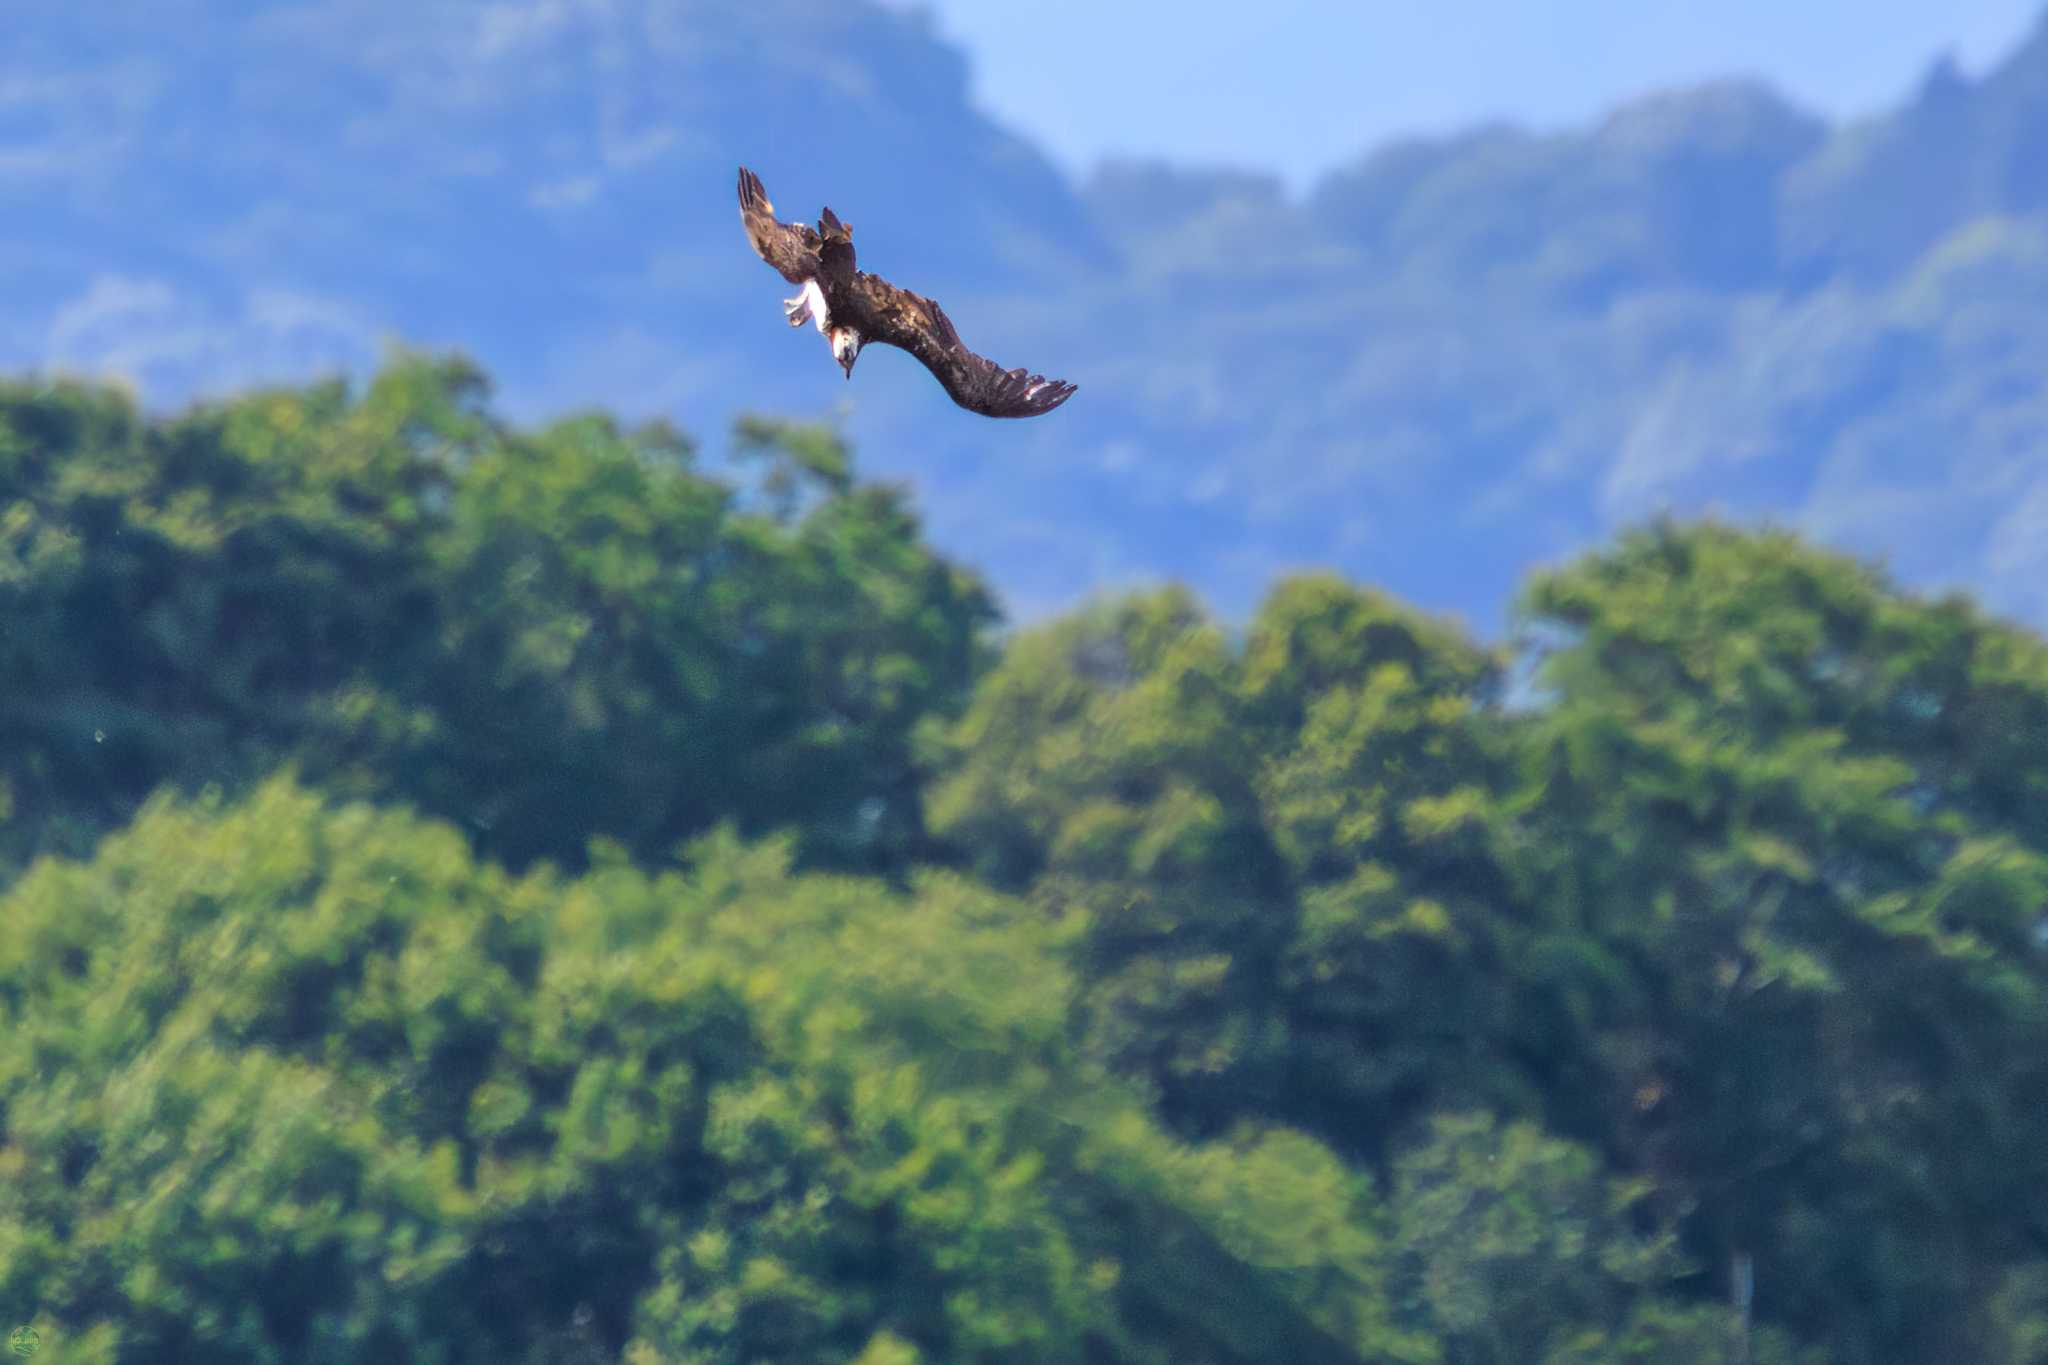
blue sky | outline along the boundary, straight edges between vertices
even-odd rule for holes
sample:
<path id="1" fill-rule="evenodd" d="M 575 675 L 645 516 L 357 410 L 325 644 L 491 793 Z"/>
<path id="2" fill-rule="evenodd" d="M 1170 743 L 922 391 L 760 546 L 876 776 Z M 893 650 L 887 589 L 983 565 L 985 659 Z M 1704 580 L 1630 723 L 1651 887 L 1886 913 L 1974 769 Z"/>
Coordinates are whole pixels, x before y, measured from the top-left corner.
<path id="1" fill-rule="evenodd" d="M 1872 112 L 1908 93 L 1937 53 L 1948 51 L 1973 73 L 2014 46 L 2041 15 L 2041 0 L 1554 0 L 1535 5 L 1521 0 L 1110 0 L 920 0 L 900 6 L 932 10 L 942 32 L 970 52 L 981 105 L 1077 172 L 1107 154 L 1141 154 L 1275 170 L 1296 187 L 1367 148 L 1405 133 L 1447 131 L 1501 116 L 1540 128 L 1579 122 L 1639 93 L 1731 74 L 1761 75 L 1816 111 L 1844 117 Z"/>

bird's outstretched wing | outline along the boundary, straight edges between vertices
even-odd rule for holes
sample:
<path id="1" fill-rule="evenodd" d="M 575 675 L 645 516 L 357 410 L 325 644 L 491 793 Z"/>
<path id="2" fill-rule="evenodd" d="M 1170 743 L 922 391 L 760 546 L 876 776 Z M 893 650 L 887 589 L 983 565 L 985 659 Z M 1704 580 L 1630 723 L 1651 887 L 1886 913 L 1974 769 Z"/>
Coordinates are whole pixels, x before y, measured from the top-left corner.
<path id="1" fill-rule="evenodd" d="M 874 275 L 863 272 L 855 275 L 850 288 L 864 315 L 862 331 L 867 340 L 893 345 L 912 354 L 936 377 L 958 405 L 989 417 L 1017 418 L 1041 415 L 1061 405 L 1077 390 L 1074 384 L 1017 369 L 1006 370 L 965 347 L 951 322 L 936 301 L 899 288 Z"/>
<path id="2" fill-rule="evenodd" d="M 742 220 L 752 244 L 759 255 L 791 283 L 799 284 L 819 274 L 821 241 L 817 233 L 807 226 L 780 222 L 774 216 L 773 206 L 759 177 L 742 166 L 739 171 L 738 192 Z"/>

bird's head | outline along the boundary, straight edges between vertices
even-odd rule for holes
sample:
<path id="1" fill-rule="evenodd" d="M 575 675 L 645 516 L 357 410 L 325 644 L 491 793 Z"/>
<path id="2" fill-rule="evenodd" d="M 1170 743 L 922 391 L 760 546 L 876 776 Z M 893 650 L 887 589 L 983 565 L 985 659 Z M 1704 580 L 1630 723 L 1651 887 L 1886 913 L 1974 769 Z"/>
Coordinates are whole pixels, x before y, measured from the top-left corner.
<path id="1" fill-rule="evenodd" d="M 839 362 L 849 379 L 857 357 L 864 345 L 864 339 L 858 331 L 849 327 L 833 327 L 830 332 L 830 341 L 834 358 Z"/>

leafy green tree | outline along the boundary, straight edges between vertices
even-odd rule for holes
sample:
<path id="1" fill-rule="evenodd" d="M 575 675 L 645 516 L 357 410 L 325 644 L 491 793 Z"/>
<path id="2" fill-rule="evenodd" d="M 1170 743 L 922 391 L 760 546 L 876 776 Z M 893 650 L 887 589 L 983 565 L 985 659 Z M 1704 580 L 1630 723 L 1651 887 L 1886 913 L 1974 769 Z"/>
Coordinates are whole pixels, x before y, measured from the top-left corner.
<path id="1" fill-rule="evenodd" d="M 1499 794 L 1510 771 L 1491 706 L 1500 662 L 1445 627 L 1329 576 L 1304 576 L 1277 587 L 1237 647 L 1182 593 L 1170 591 L 1103 604 L 1013 640 L 953 735 L 954 764 L 931 795 L 932 825 L 988 877 L 1029 891 L 1050 913 L 1080 917 L 1077 966 L 1090 985 L 1087 1029 L 1109 1064 L 1156 1087 L 1169 1120 L 1190 1132 L 1220 1133 L 1241 1118 L 1275 1113 L 1377 1161 L 1389 1137 L 1436 1102 L 1528 1099 L 1515 1059 L 1502 1057 L 1521 1010 L 1502 960 L 1512 889 L 1501 870 Z"/>
<path id="2" fill-rule="evenodd" d="M 29 1306 L 62 1359 L 820 1361 L 1213 1361 L 1386 1359 L 1384 1274 L 1361 1189 L 1330 1153 L 1298 1134 L 1270 1133 L 1207 1149 L 1180 1146 L 1078 1058 L 1066 1028 L 1075 985 L 1053 951 L 1058 931 L 1020 905 L 953 875 L 927 874 L 907 893 L 867 880 L 791 875 L 788 842 L 749 846 L 722 832 L 697 844 L 690 870 L 648 874 L 602 846 L 585 876 L 510 875 L 472 859 L 456 829 L 358 805 L 337 807 L 281 780 L 228 808 L 157 801 L 89 863 L 43 861 L 0 901 L 0 1224 L 0 1298 Z"/>
<path id="3" fill-rule="evenodd" d="M 754 834 L 793 827 L 806 862 L 900 874 L 923 846 L 917 735 L 958 711 L 979 668 L 994 607 L 974 578 L 930 551 L 900 491 L 854 481 L 846 448 L 825 430 L 757 420 L 741 423 L 742 445 L 769 466 L 758 498 L 696 471 L 688 441 L 660 425 L 629 431 L 595 414 L 522 433 L 490 418 L 482 376 L 460 362 L 400 356 L 358 394 L 338 384 L 264 392 L 153 422 L 108 390 L 0 388 L 0 595 L 10 687 L 0 706 L 0 866 L 44 850 L 81 852 L 160 784 L 244 786 L 288 760 L 337 789 L 407 800 L 461 822 L 482 849 L 520 866 L 540 856 L 575 863 L 595 833 L 654 859 L 722 819 Z"/>
<path id="4" fill-rule="evenodd" d="M 2048 771 L 2048 646 L 1959 602 L 1908 599 L 1861 566 L 1778 535 L 1657 527 L 1534 583 L 1525 617 L 1551 648 L 1527 703 L 1501 708 L 1502 660 L 1371 593 L 1316 575 L 1282 584 L 1236 646 L 1181 593 L 1105 603 L 1015 639 L 952 737 L 953 764 L 930 798 L 933 823 L 978 869 L 1068 922 L 1093 1055 L 1152 1086 L 1180 1131 L 1216 1135 L 1256 1115 L 1280 1115 L 1381 1171 L 1429 1113 L 1449 1107 L 1541 1118 L 1643 1185 L 1638 1207 L 1676 1230 L 1696 1271 L 1639 1300 L 1643 1335 L 1610 1314 L 1596 1350 L 1711 1354 L 1693 1311 L 1722 1302 L 1737 1261 L 1755 1266 L 1757 1316 L 1852 1362 L 1989 1354 L 2024 1329 L 2011 1274 L 2041 1254 L 2044 1135 L 2038 1117 L 2048 865 L 2039 800 Z"/>
<path id="5" fill-rule="evenodd" d="M 572 859 L 592 831 L 620 840 L 641 857 L 660 857 L 680 838 L 726 819 L 753 833 L 794 825 L 806 859 L 871 870 L 902 869 L 923 838 L 914 743 L 920 724 L 957 708 L 974 676 L 993 607 L 975 582 L 928 551 L 899 491 L 851 482 L 844 448 L 822 431 L 751 424 L 751 442 L 829 460 L 801 517 L 783 495 L 808 468 L 788 459 L 770 476 L 772 512 L 745 511 L 735 490 L 689 472 L 687 447 L 664 431 L 625 433 L 594 415 L 500 442 L 465 468 L 445 533 L 430 546 L 446 622 L 416 666 L 389 669 L 377 712 L 405 742 L 397 758 L 404 793 L 473 824 L 484 847 L 522 862 L 536 855 Z M 423 706 L 433 723 L 415 732 L 398 718 Z"/>
<path id="6" fill-rule="evenodd" d="M 1865 567 L 1781 535 L 1664 525 L 1535 582 L 1529 616 L 1558 642 L 1541 676 L 1550 697 L 1529 729 L 1526 867 L 1555 926 L 1589 950 L 1535 964 L 1578 1004 L 1602 1062 L 1607 1141 L 1625 1167 L 1650 1174 L 1707 1264 L 1753 1254 L 1759 1313 L 1827 1342 L 1834 1360 L 1895 1361 L 1986 1356 L 1986 1295 L 2009 1264 L 2041 1254 L 2046 1133 L 2036 1095 L 2048 1049 L 2048 968 L 2040 938 L 2048 897 L 2048 829 L 2032 796 L 2048 781 L 2048 646 L 1959 602 L 1906 598 Z"/>
<path id="7" fill-rule="evenodd" d="M 1483 1104 L 1510 1112 L 1529 1112 L 1570 1064 L 1571 1042 L 1523 987 L 1514 963 L 1528 932 L 1525 909 L 1505 868 L 1511 826 L 1502 799 L 1511 773 L 1509 735 L 1496 706 L 1505 661 L 1450 627 L 1332 575 L 1302 575 L 1276 586 L 1248 628 L 1239 686 L 1258 752 L 1260 816 L 1288 869 L 1292 903 L 1275 985 L 1287 1035 L 1288 1113 L 1383 1166 L 1388 1142 L 1430 1109 Z"/>
<path id="8" fill-rule="evenodd" d="M 734 430 L 743 479 L 710 478 L 682 435 L 586 413 L 526 431 L 497 421 L 466 364 L 400 356 L 368 385 L 268 390 L 157 421 L 104 387 L 0 385 L 0 1147 L 0 1299 L 29 1303 L 59 1359 L 1236 1362 L 2037 1361 L 2048 1320 L 2048 830 L 2048 643 L 1955 599 L 1911 599 L 1868 568 L 1779 534 L 1658 524 L 1533 581 L 1522 614 L 1543 658 L 1530 693 L 1504 705 L 1508 657 L 1373 591 L 1321 574 L 1285 580 L 1236 633 L 1177 588 L 1105 600 L 990 649 L 984 589 L 929 548 L 902 492 L 861 482 L 831 429 L 753 417 Z M 1753 1266 L 1753 1323 L 1728 1306 Z"/>
<path id="9" fill-rule="evenodd" d="M 424 619 L 430 597 L 419 572 L 420 549 L 450 470 L 412 451 L 430 429 L 457 440 L 474 428 L 464 407 L 474 376 L 453 365 L 394 369 L 354 401 L 337 385 L 255 395 L 167 422 L 144 422 L 126 398 L 104 388 L 12 385 L 0 389 L 0 606 L 10 626 L 0 637 L 8 683 L 0 707 L 0 863 L 20 861 L 42 849 L 81 851 L 167 779 L 197 786 L 268 771 L 315 727 L 314 703 L 348 686 L 378 649 L 403 644 L 410 620 Z"/>
<path id="10" fill-rule="evenodd" d="M 1028 891 L 1049 915 L 1076 921 L 1075 960 L 1085 982 L 1085 1027 L 1096 1054 L 1121 1073 L 1150 1084 L 1171 1121 L 1186 1131 L 1219 1135 L 1240 1115 L 1263 1111 L 1280 1078 L 1281 1026 L 1269 1002 L 1286 927 L 1287 870 L 1260 816 L 1255 739 L 1243 724 L 1235 655 L 1224 635 L 1183 592 L 1170 590 L 1108 602 L 1013 639 L 951 739 L 955 764 L 930 797 L 932 827 L 996 884 Z"/>
<path id="11" fill-rule="evenodd" d="M 1648 1182 L 1610 1177 L 1592 1150 L 1546 1135 L 1527 1120 L 1502 1125 L 1486 1114 L 1441 1115 L 1431 1124 L 1429 1137 L 1398 1158 L 1391 1206 L 1401 1311 L 1441 1340 L 1444 1361 L 1464 1365 L 1533 1361 L 1556 1365 L 1647 1360 L 1722 1365 L 1734 1357 L 1766 1362 L 1794 1360 L 1789 1344 L 1778 1332 L 1745 1333 L 1733 1309 L 1688 1302 L 1671 1287 L 1695 1273 L 1682 1257 L 1669 1222 L 1645 1219 Z"/>

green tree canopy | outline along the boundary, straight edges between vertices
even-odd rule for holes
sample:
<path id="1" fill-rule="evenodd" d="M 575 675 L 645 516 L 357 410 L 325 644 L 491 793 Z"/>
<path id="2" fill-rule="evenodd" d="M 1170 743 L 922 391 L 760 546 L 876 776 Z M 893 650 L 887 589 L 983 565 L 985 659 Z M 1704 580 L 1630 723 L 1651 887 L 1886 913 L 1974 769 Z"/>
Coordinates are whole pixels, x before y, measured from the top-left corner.
<path id="1" fill-rule="evenodd" d="M 1903 596 L 1866 567 L 1777 533 L 1745 533 L 1711 525 L 1653 527 L 1532 584 L 1526 611 L 1557 643 L 1540 676 L 1549 696 L 1525 732 L 1526 870 L 1550 921 L 1587 950 L 1552 964 L 1600 962 L 1599 971 L 1563 971 L 1601 1059 L 1605 1139 L 1627 1167 L 1652 1174 L 1707 1257 L 1753 1253 L 1763 1310 L 1828 1340 L 1838 1361 L 1995 1357 L 1982 1297 L 2004 1268 L 2048 1250 L 2048 1130 L 2037 1102 L 2048 1052 L 2048 828 L 2037 796 L 2048 782 L 2048 644 L 1953 601 Z"/>
<path id="2" fill-rule="evenodd" d="M 0 859 L 17 863 L 41 848 L 81 852 L 160 784 L 245 786 L 287 760 L 340 789 L 410 801 L 461 823 L 481 849 L 519 865 L 541 856 L 574 862 L 595 834 L 653 858 L 723 819 L 753 833 L 793 827 L 807 862 L 900 872 L 921 843 L 915 734 L 964 704 L 994 611 L 981 586 L 927 547 L 900 491 L 853 481 L 846 450 L 828 430 L 758 421 L 741 423 L 742 444 L 770 459 L 764 506 L 694 468 L 690 443 L 660 425 L 632 430 L 593 414 L 522 432 L 489 416 L 482 377 L 461 362 L 402 356 L 358 393 L 338 384 L 266 392 L 149 421 L 112 390 L 74 386 L 0 388 L 0 643 L 10 682 L 0 708 Z"/>
<path id="3" fill-rule="evenodd" d="M 2048 641 L 1780 533 L 1659 524 L 1534 578 L 1522 603 L 1528 662 L 1333 574 L 1284 579 L 1239 629 L 1176 588 L 1111 597 L 995 642 L 988 594 L 927 544 L 902 492 L 862 482 L 830 428 L 752 417 L 734 430 L 740 478 L 711 478 L 684 436 L 588 413 L 521 430 L 491 416 L 480 376 L 462 363 L 401 356 L 370 384 L 271 390 L 157 419 L 99 386 L 0 385 L 0 1301 L 28 1304 L 58 1359 L 1195 1362 L 1257 1361 L 2038 1363 L 2048 1324 L 2048 748 Z"/>
<path id="4" fill-rule="evenodd" d="M 1174 590 L 1103 603 L 1014 639 L 953 734 L 952 765 L 931 793 L 931 823 L 979 870 L 1069 925 L 1091 1054 L 1152 1088 L 1169 1123 L 1198 1136 L 1277 1114 L 1384 1177 L 1427 1135 L 1431 1114 L 1478 1107 L 1570 1135 L 1641 1187 L 1641 1208 L 1674 1229 L 1692 1272 L 1669 1285 L 1676 1313 L 1726 1296 L 1736 1263 L 1755 1266 L 1757 1314 L 1851 1362 L 2000 1356 L 2048 1241 L 2038 1091 L 2048 1050 L 2048 805 L 2048 645 L 1957 600 L 1917 600 L 1859 564 L 1783 535 L 1705 526 L 1652 528 L 1533 582 L 1523 619 L 1546 650 L 1528 698 L 1503 705 L 1504 660 L 1368 591 L 1315 575 L 1280 584 L 1237 642 Z"/>
<path id="5" fill-rule="evenodd" d="M 984 888 L 938 873 L 902 894 L 871 881 L 790 874 L 787 842 L 748 846 L 723 833 L 698 844 L 690 871 L 638 871 L 612 850 L 573 882 L 543 870 L 518 878 L 472 860 L 456 829 L 358 805 L 337 808 L 282 780 L 227 809 L 155 802 L 90 863 L 43 862 L 0 900 L 11 933 L 0 944 L 0 1296 L 38 1308 L 48 1336 L 76 1360 L 640 1360 L 1253 1362 L 1278 1349 L 1320 1360 L 1375 1359 L 1389 1332 L 1362 1195 L 1333 1157 L 1300 1135 L 1245 1136 L 1246 1145 L 1188 1149 L 1159 1134 L 1136 1103 L 1081 1064 L 1064 1030 L 1073 988 L 1041 919 Z"/>
<path id="6" fill-rule="evenodd" d="M 1110 1065 L 1155 1087 L 1169 1116 L 1187 1132 L 1218 1133 L 1245 1116 L 1280 1113 L 1354 1154 L 1373 1156 L 1429 1103 L 1508 1098 L 1524 1088 L 1505 1040 L 1519 1009 L 1499 956 L 1511 895 L 1495 846 L 1507 765 L 1490 707 L 1501 663 L 1450 628 L 1330 576 L 1306 576 L 1278 585 L 1237 645 L 1184 594 L 1172 590 L 1105 603 L 1013 639 L 952 736 L 954 763 L 931 794 L 931 825 L 988 877 L 1028 891 L 1051 915 L 1081 918 L 1077 965 L 1089 987 L 1089 1032 Z"/>

